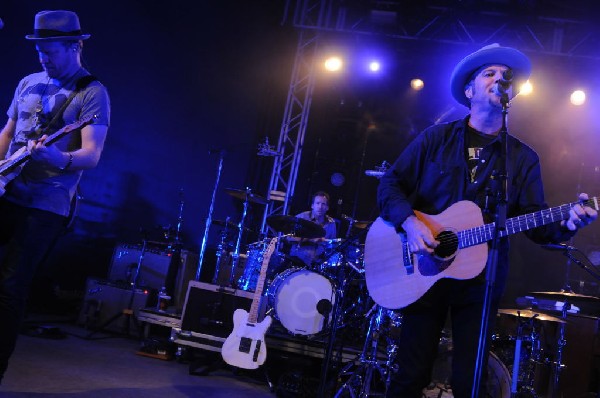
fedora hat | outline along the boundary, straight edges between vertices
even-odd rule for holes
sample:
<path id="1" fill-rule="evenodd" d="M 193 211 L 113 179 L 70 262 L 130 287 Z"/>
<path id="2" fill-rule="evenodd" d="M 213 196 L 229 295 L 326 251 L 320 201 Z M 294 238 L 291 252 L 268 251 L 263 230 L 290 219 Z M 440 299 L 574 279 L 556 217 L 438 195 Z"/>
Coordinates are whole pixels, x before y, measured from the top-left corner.
<path id="1" fill-rule="evenodd" d="M 473 73 L 485 65 L 504 65 L 513 70 L 514 76 L 514 81 L 525 82 L 529 77 L 531 73 L 531 63 L 527 56 L 521 52 L 513 48 L 500 46 L 498 42 L 484 47 L 465 57 L 457 64 L 452 73 L 450 83 L 452 95 L 456 101 L 468 107 L 470 104 L 469 100 L 465 95 L 465 86 L 472 78 Z"/>
<path id="2" fill-rule="evenodd" d="M 26 35 L 25 38 L 29 40 L 35 40 L 39 41 L 44 40 L 48 41 L 53 40 L 87 40 L 91 35 L 82 33 L 79 20 L 77 14 L 71 11 L 59 10 L 41 11 L 36 14 L 34 24 L 34 33 L 31 35 Z"/>

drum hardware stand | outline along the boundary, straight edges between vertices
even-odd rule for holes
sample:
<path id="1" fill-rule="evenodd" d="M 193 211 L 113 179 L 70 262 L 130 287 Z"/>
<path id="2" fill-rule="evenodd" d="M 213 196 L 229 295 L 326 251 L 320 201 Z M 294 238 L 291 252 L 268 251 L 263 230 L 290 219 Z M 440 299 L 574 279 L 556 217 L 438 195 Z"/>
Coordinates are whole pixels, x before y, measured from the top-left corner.
<path id="1" fill-rule="evenodd" d="M 229 224 L 230 217 L 226 217 L 225 228 L 221 232 L 220 237 L 220 241 L 217 247 L 216 254 L 215 270 L 213 275 L 212 284 L 215 285 L 218 283 L 218 277 L 220 270 L 221 261 L 223 261 L 223 257 L 227 252 L 226 248 L 229 246 L 227 241 Z"/>
<path id="2" fill-rule="evenodd" d="M 568 316 L 568 310 L 571 309 L 571 304 L 566 298 L 562 310 L 562 318 L 565 322 L 559 325 L 559 337 L 557 343 L 556 357 L 552 364 L 553 371 L 552 374 L 552 397 L 559 397 L 560 377 L 561 373 L 566 365 L 562 363 L 562 355 L 564 347 L 567 343 L 565 337 L 565 333 L 566 323 Z M 592 269 L 585 264 L 573 255 L 571 251 L 577 251 L 581 253 L 576 247 L 565 245 L 563 251 L 563 253 L 569 260 L 567 264 L 566 286 L 569 290 L 562 289 L 567 293 L 574 293 L 570 289 L 568 278 L 571 261 L 575 263 L 596 279 L 600 281 L 600 275 L 597 271 Z M 591 261 L 584 256 L 589 263 L 591 264 Z"/>
<path id="3" fill-rule="evenodd" d="M 98 327 L 88 333 L 85 337 L 85 339 L 91 339 L 92 336 L 98 332 L 104 330 L 107 326 L 111 324 L 122 316 L 126 318 L 123 329 L 123 334 L 128 336 L 129 332 L 130 321 L 131 319 L 138 330 L 139 330 L 136 319 L 134 315 L 133 304 L 137 288 L 137 284 L 143 259 L 146 251 L 147 241 L 146 237 L 144 237 L 143 242 L 136 269 L 135 275 L 131 284 L 131 289 L 128 306 L 121 311 L 111 317 Z"/>
<path id="4" fill-rule="evenodd" d="M 378 371 L 380 379 L 384 382 L 385 390 L 381 393 L 375 395 L 385 396 L 390 383 L 391 374 L 397 370 L 397 366 L 393 365 L 397 351 L 398 346 L 388 341 L 387 350 L 387 358 L 383 367 L 377 357 L 379 339 L 384 333 L 382 325 L 386 316 L 392 320 L 389 314 L 391 312 L 378 305 L 374 305 L 366 316 L 370 316 L 369 327 L 362 352 L 358 355 L 357 359 L 360 363 L 348 379 L 335 394 L 335 398 L 340 397 L 343 392 L 347 391 L 352 398 L 358 397 L 362 398 L 366 398 L 375 394 L 371 394 L 371 389 L 374 373 Z M 355 364 L 356 360 L 352 360 L 341 371 L 339 376 L 347 375 L 351 367 Z M 360 388 L 359 392 L 356 388 Z"/>
<path id="5" fill-rule="evenodd" d="M 347 281 L 346 275 L 339 275 L 340 271 L 338 271 L 338 283 L 340 279 L 339 287 L 335 292 L 335 300 L 333 305 L 329 305 L 332 316 L 332 322 L 331 322 L 329 335 L 327 342 L 326 351 L 323 360 L 317 397 L 322 398 L 326 397 L 325 392 L 327 381 L 327 375 L 329 370 L 329 366 L 333 351 L 333 347 L 340 318 L 340 311 L 343 306 L 343 302 L 345 298 L 345 293 Z M 328 307 L 321 305 L 322 309 L 329 309 Z M 325 323 L 328 317 L 325 315 Z"/>
<path id="6" fill-rule="evenodd" d="M 552 363 L 552 377 L 551 381 L 552 385 L 552 397 L 559 397 L 560 378 L 562 371 L 565 367 L 565 364 L 562 363 L 562 356 L 563 350 L 566 344 L 565 334 L 565 330 L 567 318 L 568 311 L 571 307 L 571 304 L 566 300 L 562 309 L 562 317 L 565 322 L 559 325 L 559 337 L 557 343 L 556 357 Z"/>
<path id="7" fill-rule="evenodd" d="M 529 396 L 534 398 L 538 396 L 534 388 L 534 384 L 535 364 L 540 362 L 539 334 L 536 332 L 534 323 L 538 313 L 535 316 L 526 321 L 521 321 L 521 316 L 518 317 L 517 336 L 513 360 L 513 365 L 511 379 L 511 396 L 517 396 L 524 392 Z M 522 384 L 520 389 L 518 385 L 520 367 L 521 351 L 523 336 L 523 330 L 526 325 L 529 325 L 532 329 L 530 336 L 531 336 L 531 350 L 528 362 L 526 377 L 524 379 L 524 384 Z"/>
<path id="8" fill-rule="evenodd" d="M 244 230 L 244 225 L 247 214 L 248 209 L 249 197 L 251 193 L 251 189 L 247 186 L 245 190 L 246 192 L 245 199 L 243 203 L 243 209 L 242 216 L 238 225 L 238 234 L 234 251 L 232 254 L 232 259 L 231 272 L 229 280 L 228 286 L 235 288 L 237 287 L 237 281 L 235 281 L 235 270 L 239 262 L 240 249 L 242 237 Z"/>

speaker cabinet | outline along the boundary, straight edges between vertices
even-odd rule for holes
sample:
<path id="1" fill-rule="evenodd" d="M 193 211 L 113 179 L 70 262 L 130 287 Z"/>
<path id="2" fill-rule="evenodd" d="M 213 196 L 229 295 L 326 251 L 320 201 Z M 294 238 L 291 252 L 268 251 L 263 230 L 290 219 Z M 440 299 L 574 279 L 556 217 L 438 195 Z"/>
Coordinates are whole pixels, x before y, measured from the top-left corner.
<path id="1" fill-rule="evenodd" d="M 137 266 L 141 262 L 136 286 L 146 288 L 159 289 L 165 285 L 171 262 L 171 253 L 164 247 L 154 247 L 147 245 L 142 259 L 142 245 L 134 244 L 118 244 L 115 248 L 109 272 L 108 279 L 115 282 L 129 284 L 133 283 L 136 275 Z"/>
<path id="2" fill-rule="evenodd" d="M 129 309 L 133 310 L 133 315 L 137 318 L 139 310 L 147 306 L 150 298 L 149 291 L 142 289 L 137 289 L 132 292 L 132 289 L 116 285 L 112 283 L 95 279 L 88 278 L 84 298 L 78 320 L 78 324 L 92 330 L 102 328 L 109 331 L 120 332 L 125 331 L 130 325 L 125 322 L 130 321 L 127 316 L 123 315 L 123 310 Z M 104 324 L 113 317 L 116 317 L 114 321 L 107 325 Z"/>
<path id="3" fill-rule="evenodd" d="M 225 338 L 233 331 L 233 312 L 239 308 L 249 311 L 254 293 L 228 288 L 196 281 L 190 281 L 182 317 L 181 330 L 193 332 L 218 337 Z"/>
<path id="4" fill-rule="evenodd" d="M 136 283 L 136 287 L 158 290 L 165 285 L 172 298 L 170 305 L 176 307 L 178 311 L 182 311 L 189 281 L 195 278 L 198 257 L 196 253 L 186 250 L 170 250 L 165 246 L 159 246 L 147 245 L 142 258 L 142 245 L 118 244 L 115 248 L 107 279 L 116 283 L 131 286 L 134 280 L 138 264 L 141 260 L 139 275 Z"/>

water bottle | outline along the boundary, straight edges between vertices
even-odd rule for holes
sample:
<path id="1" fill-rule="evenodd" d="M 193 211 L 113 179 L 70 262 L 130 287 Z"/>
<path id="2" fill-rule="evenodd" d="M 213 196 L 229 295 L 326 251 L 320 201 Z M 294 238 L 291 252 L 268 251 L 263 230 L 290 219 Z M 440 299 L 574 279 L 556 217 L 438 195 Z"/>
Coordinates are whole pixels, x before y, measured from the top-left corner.
<path id="1" fill-rule="evenodd" d="M 157 311 L 165 312 L 168 307 L 171 298 L 168 294 L 166 287 L 163 286 L 158 293 L 157 307 Z"/>

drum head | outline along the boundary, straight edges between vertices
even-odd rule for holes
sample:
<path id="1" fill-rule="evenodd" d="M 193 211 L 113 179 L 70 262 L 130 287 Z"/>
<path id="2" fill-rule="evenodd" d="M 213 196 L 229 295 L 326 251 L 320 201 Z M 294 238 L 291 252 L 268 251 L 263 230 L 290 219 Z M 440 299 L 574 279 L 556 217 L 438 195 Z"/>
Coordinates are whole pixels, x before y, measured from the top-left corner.
<path id="1" fill-rule="evenodd" d="M 290 333 L 300 335 L 313 335 L 322 331 L 326 325 L 324 313 L 327 315 L 327 325 L 331 319 L 331 308 L 335 300 L 334 288 L 332 282 L 326 277 L 315 272 L 302 269 L 288 269 L 275 278 L 268 292 L 270 304 L 275 311 L 275 316 Z"/>

